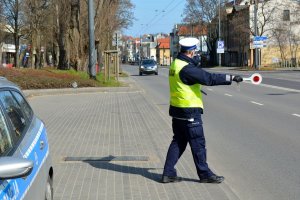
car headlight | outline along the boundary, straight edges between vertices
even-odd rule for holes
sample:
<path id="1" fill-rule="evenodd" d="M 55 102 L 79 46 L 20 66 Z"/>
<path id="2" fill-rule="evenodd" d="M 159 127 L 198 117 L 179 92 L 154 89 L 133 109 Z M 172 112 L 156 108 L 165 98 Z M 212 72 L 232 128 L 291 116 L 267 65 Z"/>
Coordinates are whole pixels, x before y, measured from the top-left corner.
<path id="1" fill-rule="evenodd" d="M 144 68 L 144 66 L 140 66 L 140 68 Z"/>

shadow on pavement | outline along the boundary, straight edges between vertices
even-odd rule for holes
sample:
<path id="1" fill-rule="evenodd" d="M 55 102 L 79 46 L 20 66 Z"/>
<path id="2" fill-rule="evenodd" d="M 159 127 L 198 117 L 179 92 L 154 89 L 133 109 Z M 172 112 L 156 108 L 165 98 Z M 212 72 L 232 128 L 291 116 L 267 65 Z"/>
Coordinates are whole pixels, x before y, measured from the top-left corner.
<path id="1" fill-rule="evenodd" d="M 104 160 L 83 160 L 83 162 L 87 163 L 93 167 L 100 169 L 102 169 L 114 171 L 116 172 L 142 176 L 156 182 L 161 183 L 161 174 L 159 174 L 151 172 L 151 170 L 162 170 L 162 168 L 150 168 L 136 167 L 124 165 L 116 163 L 113 163 L 114 157 L 112 156 L 110 156 L 108 157 L 112 159 Z M 183 181 L 198 182 L 200 181 L 196 179 L 183 178 Z"/>
<path id="2" fill-rule="evenodd" d="M 109 162 L 97 161 L 84 161 L 84 162 L 89 164 L 93 167 L 100 169 L 110 170 L 113 171 L 117 172 L 144 176 L 144 177 L 157 182 L 160 182 L 161 178 L 161 174 L 150 172 L 152 170 L 157 170 L 161 168 L 144 168 L 128 166 L 114 163 Z"/>
<path id="3" fill-rule="evenodd" d="M 287 92 L 285 93 L 270 93 L 265 95 L 275 96 L 278 96 L 292 94 L 300 94 L 297 92 Z"/>

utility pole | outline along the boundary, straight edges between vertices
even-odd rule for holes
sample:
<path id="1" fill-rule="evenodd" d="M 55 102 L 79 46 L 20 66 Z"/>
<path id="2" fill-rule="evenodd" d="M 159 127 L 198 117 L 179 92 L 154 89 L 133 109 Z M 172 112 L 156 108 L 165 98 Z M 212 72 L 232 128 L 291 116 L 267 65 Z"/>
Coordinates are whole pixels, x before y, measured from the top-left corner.
<path id="1" fill-rule="evenodd" d="M 257 20 L 258 0 L 254 0 L 254 28 L 255 30 L 254 31 L 256 37 L 258 35 Z M 255 69 L 259 69 L 258 56 L 259 58 L 258 53 L 258 48 L 255 48 Z"/>
<path id="2" fill-rule="evenodd" d="M 219 37 L 218 41 L 221 41 L 221 15 L 220 17 L 221 11 L 221 4 L 220 0 L 219 1 Z M 221 53 L 219 53 L 219 67 L 221 67 Z"/>
<path id="3" fill-rule="evenodd" d="M 116 50 L 118 50 L 118 35 L 117 31 L 115 35 L 116 39 L 115 38 L 116 45 Z"/>
<path id="4" fill-rule="evenodd" d="M 95 44 L 94 27 L 94 11 L 93 0 L 88 0 L 88 17 L 89 23 L 88 21 L 89 39 L 89 66 L 88 64 L 90 79 L 96 79 L 96 69 L 95 71 L 96 58 L 95 53 L 96 55 Z"/>
<path id="5" fill-rule="evenodd" d="M 142 59 L 142 37 L 140 34 L 140 46 L 139 50 L 140 58 L 140 63 Z"/>

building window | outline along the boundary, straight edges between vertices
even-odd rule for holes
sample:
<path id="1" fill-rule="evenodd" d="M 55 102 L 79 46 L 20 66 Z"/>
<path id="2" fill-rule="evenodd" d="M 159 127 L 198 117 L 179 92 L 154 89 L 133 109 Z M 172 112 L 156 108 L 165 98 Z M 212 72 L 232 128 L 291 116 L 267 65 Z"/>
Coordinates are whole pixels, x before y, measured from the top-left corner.
<path id="1" fill-rule="evenodd" d="M 283 21 L 290 21 L 290 10 L 283 10 Z"/>

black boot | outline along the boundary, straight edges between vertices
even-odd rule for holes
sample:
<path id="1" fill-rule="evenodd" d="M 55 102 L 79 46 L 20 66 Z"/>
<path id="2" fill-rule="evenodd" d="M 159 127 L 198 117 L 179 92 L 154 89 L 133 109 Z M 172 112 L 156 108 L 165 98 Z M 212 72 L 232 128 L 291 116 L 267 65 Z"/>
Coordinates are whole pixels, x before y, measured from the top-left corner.
<path id="1" fill-rule="evenodd" d="M 207 178 L 202 179 L 201 177 L 200 182 L 201 183 L 217 183 L 217 184 L 222 182 L 224 181 L 224 177 L 222 176 L 213 175 Z"/>
<path id="2" fill-rule="evenodd" d="M 182 178 L 180 177 L 174 176 L 176 177 L 167 176 L 163 175 L 162 178 L 161 182 L 163 183 L 178 182 L 182 181 Z"/>

